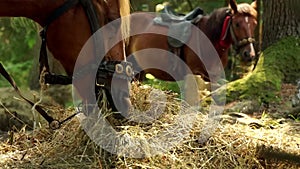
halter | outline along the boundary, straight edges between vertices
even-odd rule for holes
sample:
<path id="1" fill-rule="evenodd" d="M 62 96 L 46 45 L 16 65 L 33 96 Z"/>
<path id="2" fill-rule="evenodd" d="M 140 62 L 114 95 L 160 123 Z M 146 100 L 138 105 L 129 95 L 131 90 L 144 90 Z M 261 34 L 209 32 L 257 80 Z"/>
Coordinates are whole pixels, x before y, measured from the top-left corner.
<path id="1" fill-rule="evenodd" d="M 240 40 L 238 40 L 234 32 L 234 29 L 232 25 L 232 15 L 230 14 L 227 16 L 226 16 L 224 21 L 222 29 L 221 38 L 219 42 L 219 44 L 222 48 L 226 49 L 229 48 L 230 44 L 231 43 L 226 42 L 226 38 L 228 34 L 229 31 L 230 33 L 230 35 L 233 42 L 234 49 L 237 51 L 238 51 L 243 47 L 248 44 L 256 42 L 255 41 L 255 39 L 251 37 L 244 38 Z"/>
<path id="2" fill-rule="evenodd" d="M 232 39 L 234 43 L 234 47 L 236 51 L 238 51 L 243 47 L 248 44 L 254 43 L 255 41 L 255 39 L 251 37 L 245 38 L 242 39 L 238 41 L 234 33 L 234 31 L 232 25 L 232 23 L 230 27 L 230 32 Z"/>

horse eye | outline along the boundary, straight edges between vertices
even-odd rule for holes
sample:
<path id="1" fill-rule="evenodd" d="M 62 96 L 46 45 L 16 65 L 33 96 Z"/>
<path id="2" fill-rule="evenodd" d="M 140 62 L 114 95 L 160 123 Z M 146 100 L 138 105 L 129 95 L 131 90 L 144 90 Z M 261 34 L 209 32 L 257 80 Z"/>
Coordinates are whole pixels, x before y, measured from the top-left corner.
<path id="1" fill-rule="evenodd" d="M 238 23 L 236 23 L 236 27 L 239 28 L 240 24 Z"/>

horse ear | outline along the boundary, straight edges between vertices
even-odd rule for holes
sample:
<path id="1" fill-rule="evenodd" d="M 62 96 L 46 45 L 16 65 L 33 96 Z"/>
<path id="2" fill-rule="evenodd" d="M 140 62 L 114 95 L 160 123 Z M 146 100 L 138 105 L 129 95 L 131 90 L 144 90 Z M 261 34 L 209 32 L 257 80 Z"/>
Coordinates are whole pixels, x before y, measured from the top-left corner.
<path id="1" fill-rule="evenodd" d="M 257 10 L 257 2 L 258 1 L 254 0 L 251 4 L 252 7 L 256 10 Z"/>
<path id="2" fill-rule="evenodd" d="M 229 0 L 229 8 L 231 8 L 233 12 L 233 13 L 237 13 L 238 12 L 237 9 L 237 4 L 235 0 Z"/>

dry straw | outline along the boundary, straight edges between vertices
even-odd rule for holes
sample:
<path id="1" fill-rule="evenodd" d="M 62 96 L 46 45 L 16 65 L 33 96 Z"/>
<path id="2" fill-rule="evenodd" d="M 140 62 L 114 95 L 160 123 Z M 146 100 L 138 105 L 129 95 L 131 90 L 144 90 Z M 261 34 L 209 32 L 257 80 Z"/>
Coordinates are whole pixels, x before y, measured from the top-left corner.
<path id="1" fill-rule="evenodd" d="M 139 140 L 146 140 L 154 136 L 163 131 L 170 131 L 163 133 L 166 138 L 172 140 L 184 137 L 180 144 L 174 145 L 171 149 L 163 150 L 164 153 L 153 156 L 146 157 L 151 151 L 145 147 L 139 147 L 139 150 L 144 151 L 145 157 L 137 159 L 115 155 L 104 150 L 90 139 L 82 128 L 78 118 L 73 119 L 58 130 L 52 131 L 46 128 L 41 128 L 33 133 L 25 128 L 15 132 L 4 139 L 0 146 L 0 166 L 3 168 L 152 168 L 156 169 L 167 168 L 299 168 L 300 163 L 296 161 L 300 154 L 300 125 L 294 121 L 287 121 L 282 124 L 278 123 L 274 123 L 274 120 L 266 117 L 259 119 L 260 125 L 256 126 L 248 125 L 237 120 L 230 123 L 226 120 L 225 116 L 218 116 L 219 122 L 217 128 L 205 142 L 199 142 L 199 136 L 203 135 L 203 128 L 208 119 L 205 108 L 191 117 L 196 121 L 191 127 L 191 129 L 187 136 L 182 136 L 172 130 L 168 130 L 178 116 L 178 112 L 182 107 L 181 102 L 176 94 L 165 92 L 166 98 L 163 103 L 158 99 L 159 103 L 167 106 L 162 110 L 156 107 L 152 110 L 161 111 L 156 116 L 160 118 L 155 119 L 149 124 L 140 123 L 129 120 L 120 120 L 109 118 L 109 121 L 116 124 L 115 129 L 121 134 Z M 151 100 L 148 95 L 154 88 L 134 84 L 131 93 L 133 103 L 135 108 L 146 112 L 157 99 Z M 58 119 L 63 119 L 62 115 L 67 116 L 75 112 L 72 108 L 64 112 L 62 108 L 50 108 L 57 111 L 53 114 L 60 117 Z M 98 118 L 85 119 L 95 128 L 99 127 L 97 121 L 89 121 L 89 120 Z M 195 112 L 185 105 L 184 110 Z M 103 137 L 109 137 L 109 135 L 103 135 Z M 109 116 L 108 112 L 105 116 Z M 99 128 L 95 131 L 99 132 Z M 275 153 L 279 151 L 279 155 Z"/>

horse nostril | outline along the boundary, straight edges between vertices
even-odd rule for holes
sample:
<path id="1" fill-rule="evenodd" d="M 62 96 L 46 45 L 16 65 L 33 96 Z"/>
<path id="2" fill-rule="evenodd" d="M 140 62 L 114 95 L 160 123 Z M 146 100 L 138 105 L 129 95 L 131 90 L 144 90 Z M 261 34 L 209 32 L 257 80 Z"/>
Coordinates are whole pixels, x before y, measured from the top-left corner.
<path id="1" fill-rule="evenodd" d="M 246 62 L 251 62 L 253 60 L 254 56 L 248 51 L 244 51 L 243 54 L 243 60 Z"/>
<path id="2" fill-rule="evenodd" d="M 255 59 L 256 55 L 255 53 L 251 53 L 250 56 L 250 57 L 252 60 Z"/>
<path id="3" fill-rule="evenodd" d="M 243 53 L 244 57 L 248 58 L 249 56 L 250 58 L 250 52 L 246 51 Z"/>

